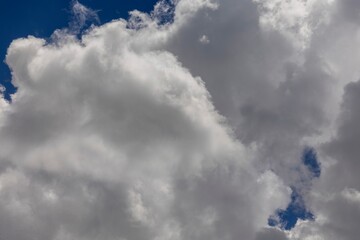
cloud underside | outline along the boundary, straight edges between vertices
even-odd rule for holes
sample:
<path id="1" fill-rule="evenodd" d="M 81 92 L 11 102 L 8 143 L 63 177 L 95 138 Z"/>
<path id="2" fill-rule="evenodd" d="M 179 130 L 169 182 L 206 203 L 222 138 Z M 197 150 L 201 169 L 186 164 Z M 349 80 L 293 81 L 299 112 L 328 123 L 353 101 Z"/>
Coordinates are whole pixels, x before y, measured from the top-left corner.
<path id="1" fill-rule="evenodd" d="M 233 240 L 237 239 L 260 240 L 357 240 L 359 235 L 360 204 L 359 151 L 357 146 L 360 139 L 358 104 L 360 98 L 359 65 L 360 61 L 358 11 L 360 6 L 356 1 L 246 0 L 180 0 L 169 4 L 161 0 L 150 15 L 133 10 L 129 20 L 119 19 L 103 25 L 89 27 L 78 40 L 79 33 L 90 18 L 99 22 L 96 12 L 74 1 L 74 20 L 69 29 L 55 30 L 50 42 L 31 36 L 13 41 L 8 49 L 6 61 L 12 72 L 12 82 L 18 89 L 11 103 L 0 99 L 0 238 L 22 240 L 93 240 L 97 239 L 116 240 Z M 314 219 L 299 220 L 293 229 L 286 231 L 280 228 L 268 226 L 268 218 L 281 209 L 300 205 L 292 198 L 294 190 L 301 198 L 301 205 L 314 215 Z M 303 159 L 304 149 L 315 149 L 321 166 Z"/>

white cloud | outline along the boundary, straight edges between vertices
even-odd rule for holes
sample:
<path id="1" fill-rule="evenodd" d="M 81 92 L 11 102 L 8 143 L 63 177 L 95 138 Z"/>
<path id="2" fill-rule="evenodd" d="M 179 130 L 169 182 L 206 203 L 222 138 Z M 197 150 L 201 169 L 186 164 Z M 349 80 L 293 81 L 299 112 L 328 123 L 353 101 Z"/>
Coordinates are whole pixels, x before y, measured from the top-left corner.
<path id="1" fill-rule="evenodd" d="M 203 44 L 207 44 L 211 42 L 210 41 L 208 37 L 209 36 L 203 35 L 199 38 L 199 42 Z"/>
<path id="2" fill-rule="evenodd" d="M 12 71 L 14 84 L 19 88 L 11 104 L 2 99 L 0 103 L 0 233 L 7 239 L 137 239 L 176 240 L 191 239 L 229 239 L 354 240 L 358 238 L 359 200 L 358 127 L 359 73 L 360 53 L 358 49 L 360 28 L 356 11 L 360 6 L 356 1 L 321 1 L 182 0 L 173 2 L 176 8 L 161 0 L 150 15 L 133 10 L 129 20 L 120 19 L 91 29 L 79 39 L 66 29 L 56 31 L 51 43 L 31 36 L 15 40 L 9 48 L 6 60 Z M 288 186 L 300 187 L 306 205 L 315 217 L 315 221 L 299 221 L 294 229 L 287 231 L 266 227 L 268 218 L 279 208 L 284 209 L 289 201 L 290 190 Z M 315 147 L 322 166 L 320 179 L 304 181 L 307 171 L 301 162 L 303 148 L 309 145 Z M 80 26 L 97 13 L 75 1 L 73 11 Z M 162 21 L 173 17 L 172 21 Z"/>
<path id="3" fill-rule="evenodd" d="M 149 22 L 141 27 L 128 28 L 126 20 L 118 20 L 92 29 L 79 40 L 62 32 L 55 43 L 47 43 L 42 39 L 31 37 L 15 40 L 9 47 L 6 60 L 12 71 L 14 84 L 19 88 L 7 110 L 1 112 L 3 124 L 0 130 L 1 158 L 0 172 L 1 197 L 0 206 L 0 235 L 7 239 L 168 239 L 236 239 L 240 237 L 255 238 L 256 232 L 266 226 L 268 216 L 280 207 L 285 207 L 289 198 L 289 190 L 273 172 L 256 170 L 251 162 L 257 153 L 247 148 L 234 138 L 232 131 L 220 114 L 215 109 L 202 79 L 194 76 L 178 61 L 176 56 L 162 47 L 191 16 L 188 10 L 195 14 L 197 8 L 216 6 L 207 1 L 183 1 L 178 3 L 175 20 L 172 25 L 162 26 L 155 24 L 156 20 L 147 15 L 141 21 Z M 164 42 L 155 41 L 160 37 Z"/>

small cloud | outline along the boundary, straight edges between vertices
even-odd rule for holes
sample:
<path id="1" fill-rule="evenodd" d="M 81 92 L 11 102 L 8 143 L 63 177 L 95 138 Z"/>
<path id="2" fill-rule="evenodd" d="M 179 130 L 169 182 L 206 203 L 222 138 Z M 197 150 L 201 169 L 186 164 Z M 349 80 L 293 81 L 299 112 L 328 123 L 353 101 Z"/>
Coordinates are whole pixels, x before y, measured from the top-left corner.
<path id="1" fill-rule="evenodd" d="M 207 35 L 203 35 L 199 38 L 199 42 L 203 44 L 209 44 L 210 42 L 210 41 Z"/>

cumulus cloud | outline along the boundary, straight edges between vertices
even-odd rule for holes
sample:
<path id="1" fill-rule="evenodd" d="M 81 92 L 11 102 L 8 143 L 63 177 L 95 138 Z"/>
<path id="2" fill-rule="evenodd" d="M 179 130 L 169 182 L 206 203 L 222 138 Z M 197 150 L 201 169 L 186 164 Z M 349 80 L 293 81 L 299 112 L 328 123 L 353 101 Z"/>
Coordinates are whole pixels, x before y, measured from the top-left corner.
<path id="1" fill-rule="evenodd" d="M 202 79 L 193 75 L 180 63 L 175 55 L 161 47 L 184 24 L 197 13 L 197 9 L 216 6 L 206 1 L 183 1 L 178 3 L 172 25 L 165 26 L 156 21 L 156 14 L 133 13 L 141 18 L 135 27 L 125 20 L 118 20 L 91 29 L 79 39 L 64 31 L 51 43 L 31 36 L 13 41 L 8 50 L 6 61 L 11 69 L 14 83 L 18 88 L 11 105 L 2 100 L 0 139 L 2 147 L 0 154 L 1 164 L 0 187 L 1 237 L 8 239 L 52 239 L 56 240 L 77 239 L 235 239 L 243 238 L 254 239 L 257 232 L 267 225 L 267 217 L 278 208 L 284 208 L 289 200 L 289 188 L 271 170 L 261 171 L 255 168 L 251 162 L 256 154 L 256 150 L 245 148 L 236 138 L 224 118 L 216 111 Z M 75 3 L 76 9 L 87 10 Z"/>
<path id="2" fill-rule="evenodd" d="M 355 1 L 322 0 L 318 1 L 238 0 L 181 0 L 157 2 L 152 13 L 132 11 L 128 20 L 120 19 L 81 31 L 89 19 L 98 21 L 96 12 L 77 2 L 73 2 L 74 27 L 55 31 L 51 42 L 30 36 L 12 41 L 5 58 L 12 72 L 12 81 L 18 88 L 11 104 L 2 98 L 0 102 L 0 234 L 4 239 L 55 239 L 130 239 L 181 240 L 187 239 L 312 240 L 356 240 L 359 235 L 358 227 L 360 186 L 358 156 L 359 88 L 359 27 L 356 11 L 360 5 Z M 280 210 L 299 207 L 313 217 L 297 221 L 294 229 L 285 230 L 267 226 L 269 217 Z M 316 162 L 303 158 L 310 148 Z"/>

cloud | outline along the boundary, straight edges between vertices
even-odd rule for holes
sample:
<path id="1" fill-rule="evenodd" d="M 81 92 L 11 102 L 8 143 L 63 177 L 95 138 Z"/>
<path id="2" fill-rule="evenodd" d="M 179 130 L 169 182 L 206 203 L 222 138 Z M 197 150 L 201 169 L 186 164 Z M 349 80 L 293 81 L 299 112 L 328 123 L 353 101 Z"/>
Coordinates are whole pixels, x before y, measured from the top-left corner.
<path id="1" fill-rule="evenodd" d="M 79 39 L 64 30 L 53 43 L 31 36 L 13 41 L 7 52 L 6 62 L 12 70 L 13 82 L 18 88 L 11 105 L 2 100 L 0 138 L 0 196 L 0 235 L 6 239 L 37 239 L 41 240 L 90 239 L 237 239 L 242 238 L 255 239 L 256 233 L 266 226 L 268 216 L 277 209 L 285 207 L 289 200 L 290 190 L 274 172 L 258 170 L 251 163 L 257 152 L 245 147 L 236 138 L 224 118 L 215 109 L 202 78 L 196 77 L 180 63 L 176 56 L 161 46 L 178 33 L 178 29 L 196 14 L 198 9 L 216 6 L 207 1 L 180 1 L 175 11 L 174 22 L 165 26 L 160 24 L 150 15 L 143 15 L 137 27 L 130 27 L 126 20 L 117 20 L 91 29 Z"/>
<path id="2" fill-rule="evenodd" d="M 359 140 L 359 137 L 357 125 L 359 118 L 357 103 L 360 97 L 359 86 L 359 82 L 346 84 L 341 110 L 338 118 L 336 134 L 327 142 L 322 145 L 322 154 L 327 161 L 325 163 L 327 164 L 325 174 L 316 185 L 313 193 L 311 199 L 312 208 L 315 209 L 318 220 L 312 227 L 305 223 L 299 226 L 295 231 L 298 235 L 296 239 L 303 239 L 305 236 L 317 234 L 320 239 L 335 239 L 354 240 L 358 238 L 359 233 L 357 225 L 357 220 L 360 216 L 359 207 L 359 180 L 358 173 L 359 169 L 357 149 L 356 144 Z"/>
<path id="3" fill-rule="evenodd" d="M 199 38 L 199 42 L 203 44 L 207 44 L 211 42 L 210 41 L 206 35 L 203 35 Z"/>
<path id="4" fill-rule="evenodd" d="M 51 42 L 31 36 L 13 41 L 8 50 L 6 61 L 12 70 L 13 82 L 18 88 L 11 104 L 2 99 L 0 103 L 0 213 L 0 233 L 7 239 L 138 239 L 180 239 L 227 239 L 356 240 L 359 235 L 357 224 L 360 186 L 358 157 L 359 87 L 359 26 L 355 12 L 359 5 L 354 1 L 322 1 L 181 0 L 159 2 L 150 14 L 132 11 L 128 20 L 120 19 L 76 33 L 66 30 L 56 31 Z M 291 216 L 294 224 L 284 230 L 267 226 L 269 217 L 279 212 L 288 213 L 299 207 L 312 217 Z M 75 1 L 73 14 L 79 14 L 78 23 L 82 26 L 95 12 Z"/>
<path id="5" fill-rule="evenodd" d="M 179 27 L 178 34 L 167 42 L 166 48 L 175 54 L 185 67 L 189 68 L 192 73 L 202 77 L 211 96 L 215 107 L 221 114 L 225 116 L 229 124 L 234 130 L 237 138 L 248 147 L 256 146 L 259 157 L 255 159 L 257 167 L 267 170 L 272 169 L 290 185 L 296 185 L 302 175 L 296 169 L 301 166 L 301 155 L 304 148 L 318 144 L 318 139 L 322 138 L 336 115 L 335 107 L 342 98 L 338 91 L 338 84 L 329 63 L 318 52 L 317 47 L 312 47 L 315 37 L 311 34 L 307 35 L 305 46 L 300 46 L 294 43 L 293 38 L 300 39 L 301 32 L 293 30 L 292 24 L 300 24 L 313 20 L 322 25 L 309 25 L 312 34 L 319 26 L 324 27 L 328 23 L 326 16 L 331 11 L 332 5 L 324 1 L 302 5 L 299 1 L 289 1 L 284 7 L 296 10 L 299 4 L 305 8 L 298 13 L 302 22 L 289 18 L 285 10 L 280 12 L 269 9 L 265 11 L 263 4 L 269 6 L 279 1 L 244 1 L 225 0 L 220 3 L 215 11 L 203 10 L 194 16 L 192 22 Z M 279 24 L 290 25 L 285 27 L 274 25 L 263 24 L 260 20 L 267 17 L 269 10 Z M 199 45 L 199 32 L 211 39 L 211 44 Z"/>
<path id="6" fill-rule="evenodd" d="M 200 75 L 205 82 L 217 110 L 224 115 L 240 141 L 247 147 L 256 147 L 258 156 L 254 159 L 256 167 L 262 169 L 271 169 L 289 185 L 306 190 L 302 194 L 306 205 L 315 216 L 315 222 L 299 221 L 294 230 L 287 234 L 290 239 L 358 239 L 358 233 L 353 223 L 358 216 L 356 211 L 337 216 L 335 209 L 347 209 L 346 205 L 326 205 L 332 201 L 345 202 L 340 196 L 349 188 L 359 192 L 356 155 L 357 137 L 357 110 L 355 102 L 342 104 L 343 92 L 346 103 L 357 87 L 351 83 L 359 80 L 358 23 L 355 10 L 360 6 L 354 1 L 246 1 L 225 0 L 220 2 L 217 10 L 212 12 L 199 12 L 192 23 L 181 27 L 178 37 L 170 40 L 167 48 L 178 56 L 180 61 L 195 74 Z M 321 178 L 310 183 L 303 180 L 307 170 L 302 167 L 301 154 L 307 146 L 315 147 L 321 164 Z M 212 43 L 198 47 L 199 31 L 210 38 Z M 342 179 L 337 181 L 341 172 Z"/>
<path id="7" fill-rule="evenodd" d="M 100 21 L 96 11 L 93 10 L 83 5 L 76 0 L 73 0 L 71 4 L 72 4 L 72 7 L 71 7 L 73 19 L 70 23 L 70 30 L 74 31 L 76 33 L 83 29 L 88 21 L 93 21 L 97 23 L 101 22 Z"/>
<path id="8" fill-rule="evenodd" d="M 281 231 L 274 228 L 266 228 L 257 234 L 256 240 L 286 240 L 288 239 L 285 234 Z"/>

